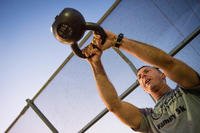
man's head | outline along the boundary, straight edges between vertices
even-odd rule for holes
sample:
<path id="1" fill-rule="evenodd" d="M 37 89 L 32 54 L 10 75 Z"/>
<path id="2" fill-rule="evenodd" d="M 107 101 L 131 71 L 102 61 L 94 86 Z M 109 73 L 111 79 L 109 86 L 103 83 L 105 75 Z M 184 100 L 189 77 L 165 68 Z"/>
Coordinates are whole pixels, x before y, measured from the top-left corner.
<path id="1" fill-rule="evenodd" d="M 166 77 L 163 72 L 161 72 L 158 68 L 150 66 L 142 66 L 142 67 L 138 69 L 137 73 L 137 77 L 139 82 L 141 86 L 146 92 L 151 94 L 152 93 L 156 93 L 161 88 L 162 88 L 163 85 L 166 84 Z"/>

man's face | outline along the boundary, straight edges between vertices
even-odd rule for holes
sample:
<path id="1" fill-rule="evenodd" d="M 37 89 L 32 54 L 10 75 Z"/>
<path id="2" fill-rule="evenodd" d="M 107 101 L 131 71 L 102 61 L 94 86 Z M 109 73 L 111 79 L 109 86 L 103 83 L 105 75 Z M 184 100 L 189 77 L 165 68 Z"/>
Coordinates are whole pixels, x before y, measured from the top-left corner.
<path id="1" fill-rule="evenodd" d="M 146 66 L 142 68 L 138 71 L 137 76 L 139 82 L 142 87 L 145 91 L 149 93 L 158 91 L 158 90 L 161 86 L 162 85 L 165 78 L 165 75 L 161 72 L 156 69 L 156 68 Z"/>

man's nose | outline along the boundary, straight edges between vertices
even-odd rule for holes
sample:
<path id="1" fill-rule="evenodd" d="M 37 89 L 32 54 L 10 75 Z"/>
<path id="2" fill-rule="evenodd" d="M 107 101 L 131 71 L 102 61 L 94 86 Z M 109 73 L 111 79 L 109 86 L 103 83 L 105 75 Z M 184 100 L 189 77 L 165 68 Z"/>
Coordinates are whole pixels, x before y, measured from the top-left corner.
<path id="1" fill-rule="evenodd" d="M 141 77 L 142 79 L 146 77 L 147 75 L 146 74 L 142 74 Z"/>

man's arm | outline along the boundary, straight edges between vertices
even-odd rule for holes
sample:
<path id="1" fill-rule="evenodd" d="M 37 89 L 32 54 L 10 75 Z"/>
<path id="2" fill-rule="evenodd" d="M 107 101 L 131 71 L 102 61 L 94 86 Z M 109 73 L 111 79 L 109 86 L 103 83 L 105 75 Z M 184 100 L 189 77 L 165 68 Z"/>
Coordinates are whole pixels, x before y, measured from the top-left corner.
<path id="1" fill-rule="evenodd" d="M 200 80 L 197 74 L 193 69 L 183 62 L 179 60 L 174 58 L 163 51 L 162 50 L 147 44 L 133 40 L 132 40 L 125 38 L 124 38 L 120 47 L 122 49 L 133 55 L 138 58 L 145 62 L 162 69 L 167 77 L 168 77 L 180 85 L 187 88 L 193 87 L 199 84 L 200 84 Z"/>
<path id="2" fill-rule="evenodd" d="M 124 123 L 134 129 L 138 129 L 140 126 L 140 125 L 142 118 L 142 114 L 140 111 L 137 107 L 126 102 L 121 101 L 121 100 L 118 96 L 116 91 L 114 87 L 108 78 L 101 62 L 101 56 L 102 52 L 101 50 L 102 48 L 100 43 L 98 42 L 93 41 L 94 44 L 91 44 L 83 50 L 84 54 L 88 57 L 91 57 L 89 56 L 93 55 L 92 57 L 87 59 L 92 68 L 94 76 L 96 81 L 97 87 L 98 92 L 101 98 L 108 109 L 108 110 L 112 112 Z M 96 44 L 99 46 L 94 46 L 92 45 Z"/>
<path id="3" fill-rule="evenodd" d="M 120 100 L 114 87 L 110 81 L 109 80 L 105 72 L 100 60 L 98 62 L 92 63 L 91 64 L 95 79 L 97 84 L 98 92 L 101 98 L 108 109 L 108 110 L 112 112 L 124 123 L 132 128 L 137 129 L 141 126 L 140 125 L 142 119 L 142 115 L 138 108 L 135 106 L 126 102 Z"/>
<path id="4" fill-rule="evenodd" d="M 124 37 L 121 42 L 120 49 L 124 50 L 129 53 L 143 61 L 147 63 L 162 69 L 167 77 L 174 81 L 183 87 L 188 88 L 190 88 L 200 84 L 200 80 L 198 76 L 196 71 L 195 71 L 189 66 L 183 62 L 179 60 L 174 58 L 163 51 L 162 50 L 148 44 L 140 42 L 135 40 L 131 40 L 127 38 Z M 117 35 L 116 35 L 109 31 L 106 31 L 107 36 L 108 36 L 106 41 L 105 44 L 102 49 L 107 49 L 112 46 L 114 46 L 116 41 Z"/>

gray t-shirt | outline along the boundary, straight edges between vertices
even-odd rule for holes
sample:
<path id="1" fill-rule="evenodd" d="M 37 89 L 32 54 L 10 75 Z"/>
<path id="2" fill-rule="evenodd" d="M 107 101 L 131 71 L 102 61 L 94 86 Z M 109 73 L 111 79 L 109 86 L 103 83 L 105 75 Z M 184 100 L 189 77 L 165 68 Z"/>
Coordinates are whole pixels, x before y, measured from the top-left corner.
<path id="1" fill-rule="evenodd" d="M 200 131 L 200 85 L 194 88 L 197 88 L 195 89 L 184 89 L 180 87 L 178 87 L 175 89 L 167 93 L 162 97 L 158 100 L 154 108 L 155 109 L 148 108 L 142 109 L 143 118 L 140 127 L 137 131 L 151 133 L 199 133 Z"/>

